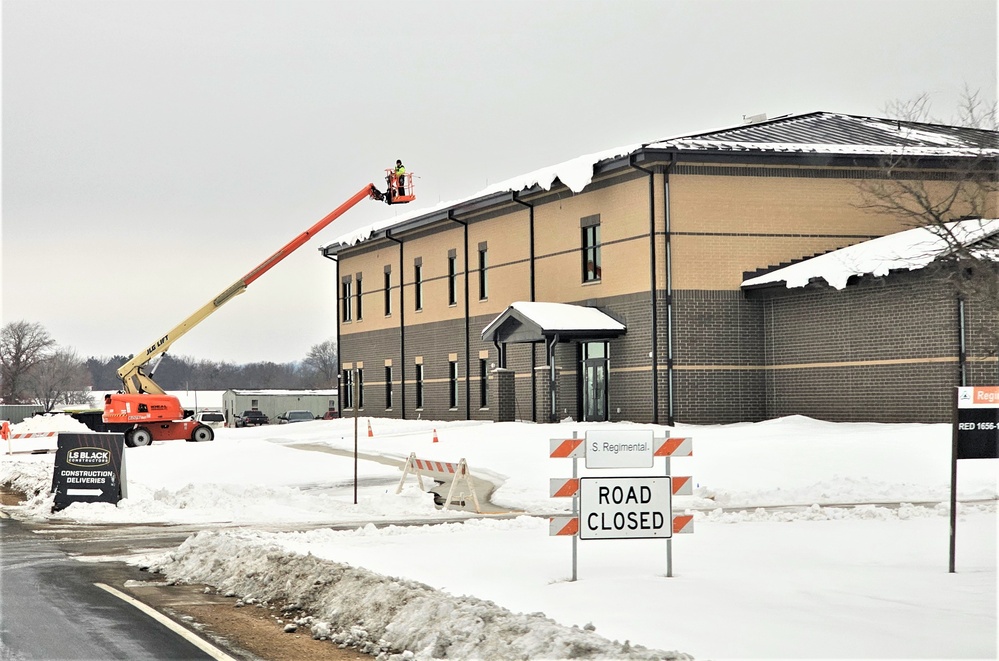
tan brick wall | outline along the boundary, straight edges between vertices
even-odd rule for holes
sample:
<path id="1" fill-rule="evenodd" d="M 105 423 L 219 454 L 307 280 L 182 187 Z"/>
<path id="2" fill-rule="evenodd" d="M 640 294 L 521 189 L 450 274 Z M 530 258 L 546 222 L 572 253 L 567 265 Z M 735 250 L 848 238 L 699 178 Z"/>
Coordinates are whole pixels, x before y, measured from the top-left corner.
<path id="1" fill-rule="evenodd" d="M 861 180 L 796 177 L 750 177 L 695 175 L 675 175 L 670 178 L 671 225 L 674 263 L 674 288 L 704 290 L 738 289 L 746 272 L 861 242 L 867 237 L 881 236 L 908 228 L 899 218 L 877 215 L 862 208 Z"/>
<path id="2" fill-rule="evenodd" d="M 649 289 L 649 215 L 647 179 L 642 178 L 564 198 L 555 203 L 540 205 L 535 209 L 537 270 L 537 300 L 565 302 L 628 294 Z M 601 218 L 601 256 L 603 267 L 601 282 L 583 284 L 582 279 L 580 219 L 598 213 Z"/>

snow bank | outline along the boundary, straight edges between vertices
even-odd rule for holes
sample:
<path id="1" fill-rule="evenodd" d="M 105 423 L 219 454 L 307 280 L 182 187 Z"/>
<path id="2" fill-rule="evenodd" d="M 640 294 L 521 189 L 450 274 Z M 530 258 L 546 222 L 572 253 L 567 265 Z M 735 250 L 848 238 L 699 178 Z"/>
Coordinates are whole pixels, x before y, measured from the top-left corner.
<path id="1" fill-rule="evenodd" d="M 360 568 L 315 557 L 288 552 L 250 532 L 201 532 L 188 539 L 177 551 L 149 567 L 170 579 L 214 585 L 221 592 L 245 595 L 243 601 L 293 604 L 310 615 L 297 623 L 309 626 L 316 638 L 326 637 L 385 659 L 441 659 L 445 658 L 506 660 L 511 659 L 693 659 L 687 654 L 654 650 L 608 640 L 585 628 L 563 626 L 539 613 L 525 614 L 512 612 L 492 602 L 469 596 L 455 596 L 415 581 L 388 577 Z"/>

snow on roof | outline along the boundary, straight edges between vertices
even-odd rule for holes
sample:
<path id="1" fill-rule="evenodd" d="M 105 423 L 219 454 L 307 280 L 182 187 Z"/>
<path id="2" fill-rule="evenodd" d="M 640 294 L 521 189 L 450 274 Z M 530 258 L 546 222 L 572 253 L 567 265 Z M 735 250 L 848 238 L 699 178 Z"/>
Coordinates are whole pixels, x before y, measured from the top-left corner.
<path id="1" fill-rule="evenodd" d="M 630 155 L 644 149 L 665 149 L 685 151 L 778 152 L 803 153 L 850 154 L 874 156 L 896 154 L 963 157 L 980 156 L 999 156 L 999 134 L 993 131 L 908 122 L 824 112 L 782 116 L 758 124 L 742 125 L 692 134 L 685 134 L 649 143 L 627 145 L 581 156 L 494 184 L 470 196 L 414 211 L 371 224 L 336 238 L 321 248 L 353 245 L 369 239 L 376 233 L 448 209 L 497 194 L 527 190 L 536 186 L 546 191 L 550 190 L 557 179 L 574 193 L 580 193 L 592 180 L 595 167 L 602 162 Z"/>
<path id="2" fill-rule="evenodd" d="M 568 330 L 621 331 L 625 330 L 625 326 L 598 309 L 570 304 L 547 302 L 527 302 L 521 301 L 512 303 L 510 307 L 516 310 L 545 330 L 555 331 Z"/>
<path id="3" fill-rule="evenodd" d="M 903 231 L 843 248 L 743 281 L 742 288 L 784 282 L 787 288 L 803 287 L 819 277 L 835 289 L 843 289 L 851 276 L 868 275 L 883 276 L 895 270 L 918 270 L 951 251 L 951 242 L 955 240 L 964 245 L 969 245 L 991 235 L 999 233 L 999 219 L 974 219 L 946 223 L 946 233 L 942 228 L 922 227 Z M 991 253 L 983 251 L 982 256 L 989 259 Z M 946 237 L 947 232 L 954 238 L 950 241 Z"/>
<path id="4" fill-rule="evenodd" d="M 501 193 L 523 191 L 537 186 L 546 191 L 550 190 L 557 179 L 575 193 L 581 192 L 592 180 L 594 165 L 602 161 L 628 155 L 641 148 L 640 143 L 581 156 L 562 163 L 550 166 L 494 184 L 470 196 L 447 202 L 442 202 L 430 208 L 424 208 L 371 224 L 335 238 L 328 245 L 352 245 L 368 239 L 375 233 L 436 212 L 455 207 L 468 202 Z"/>
<path id="5" fill-rule="evenodd" d="M 484 328 L 481 335 L 484 339 L 493 337 L 508 319 L 513 318 L 522 323 L 533 324 L 541 334 L 554 333 L 589 334 L 596 333 L 607 333 L 615 335 L 622 333 L 627 329 L 625 325 L 596 308 L 572 304 L 547 302 L 531 302 L 519 301 L 513 303 Z"/>

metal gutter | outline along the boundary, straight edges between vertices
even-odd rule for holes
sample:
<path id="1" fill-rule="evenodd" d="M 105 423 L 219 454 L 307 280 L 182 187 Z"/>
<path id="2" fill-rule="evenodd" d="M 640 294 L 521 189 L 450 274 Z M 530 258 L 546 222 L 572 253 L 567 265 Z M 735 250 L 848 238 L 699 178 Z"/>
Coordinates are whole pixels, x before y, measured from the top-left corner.
<path id="1" fill-rule="evenodd" d="M 406 397 L 405 376 L 406 359 L 405 344 L 405 319 L 404 276 L 405 272 L 404 259 L 404 250 L 403 241 L 392 236 L 391 230 L 387 230 L 385 234 L 385 239 L 395 242 L 399 245 L 399 283 L 400 295 L 399 299 L 400 329 L 400 379 L 401 389 L 400 404 L 401 408 L 400 415 L 400 419 L 406 419 L 405 410 Z"/>
<path id="2" fill-rule="evenodd" d="M 521 200 L 518 196 L 518 192 L 511 192 L 511 201 L 528 207 L 529 211 L 529 278 L 530 302 L 536 302 L 536 264 L 535 241 L 535 216 L 534 211 L 535 205 Z M 532 421 L 537 422 L 537 398 L 535 394 L 537 390 L 537 383 L 536 370 L 537 364 L 536 345 L 531 343 L 531 351 Z M 506 368 L 504 351 L 502 367 Z"/>
<path id="3" fill-rule="evenodd" d="M 454 217 L 454 210 L 447 210 L 447 220 L 457 223 L 463 227 L 464 259 L 464 318 L 465 352 L 465 398 L 466 420 L 471 420 L 471 408 L 470 349 L 470 327 L 469 276 L 469 267 L 468 260 L 469 256 L 468 225 L 467 221 L 462 221 Z"/>

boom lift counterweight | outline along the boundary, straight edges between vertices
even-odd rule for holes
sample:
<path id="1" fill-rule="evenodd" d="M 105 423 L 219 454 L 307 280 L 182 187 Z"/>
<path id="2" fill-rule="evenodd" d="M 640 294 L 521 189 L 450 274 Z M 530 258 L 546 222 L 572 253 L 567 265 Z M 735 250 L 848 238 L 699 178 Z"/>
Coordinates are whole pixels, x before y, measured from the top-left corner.
<path id="1" fill-rule="evenodd" d="M 167 394 L 152 378 L 156 367 L 173 343 L 233 298 L 245 291 L 247 287 L 359 202 L 367 198 L 392 204 L 414 201 L 413 175 L 407 175 L 405 189 L 398 189 L 394 179 L 388 181 L 389 188 L 384 194 L 372 184 L 367 185 L 338 207 L 285 245 L 157 340 L 139 352 L 116 371 L 124 386 L 119 393 L 106 395 L 103 419 L 105 423 L 126 423 L 134 425 L 125 433 L 125 443 L 131 447 L 148 445 L 154 440 L 186 439 L 190 441 L 213 441 L 214 433 L 211 428 L 194 420 L 192 412 L 184 411 L 178 398 Z"/>

